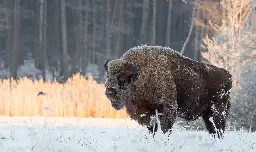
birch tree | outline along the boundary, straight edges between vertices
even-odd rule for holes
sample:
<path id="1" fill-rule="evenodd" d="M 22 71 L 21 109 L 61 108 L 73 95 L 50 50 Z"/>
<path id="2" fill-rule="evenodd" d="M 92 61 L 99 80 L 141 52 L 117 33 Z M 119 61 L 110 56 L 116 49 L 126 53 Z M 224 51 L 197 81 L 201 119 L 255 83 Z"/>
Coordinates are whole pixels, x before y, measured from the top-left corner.
<path id="1" fill-rule="evenodd" d="M 142 17 L 141 25 L 140 34 L 140 41 L 141 43 L 145 43 L 146 41 L 146 34 L 148 22 L 149 12 L 149 0 L 143 0 L 143 4 L 142 8 L 143 6 Z"/>

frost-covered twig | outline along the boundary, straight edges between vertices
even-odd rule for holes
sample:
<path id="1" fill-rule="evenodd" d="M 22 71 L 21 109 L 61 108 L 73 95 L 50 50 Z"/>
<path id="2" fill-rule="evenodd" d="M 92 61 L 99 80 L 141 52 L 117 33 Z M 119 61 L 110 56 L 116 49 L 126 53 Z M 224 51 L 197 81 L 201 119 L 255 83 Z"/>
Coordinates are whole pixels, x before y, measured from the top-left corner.
<path id="1" fill-rule="evenodd" d="M 161 130 L 161 126 L 160 122 L 159 115 L 162 115 L 158 113 L 157 109 L 155 110 L 156 114 L 156 117 L 158 129 Z"/>
<path id="2" fill-rule="evenodd" d="M 39 142 L 41 144 L 37 147 L 35 148 L 38 148 L 38 151 L 44 151 L 45 145 L 49 145 L 45 143 L 46 141 L 45 136 L 47 129 L 46 131 L 47 127 L 47 119 L 50 113 L 51 112 L 53 111 L 49 108 L 48 107 L 44 107 L 44 120 L 43 129 L 41 133 L 41 137 L 37 138 L 39 139 L 36 144 L 36 146 Z"/>
<path id="3" fill-rule="evenodd" d="M 185 0 L 182 0 L 182 2 L 184 2 L 185 4 L 189 3 Z"/>
<path id="4" fill-rule="evenodd" d="M 2 141 L 0 140 L 0 148 L 0 152 L 5 152 L 3 151 L 4 147 Z M 0 139 L 3 138 L 4 137 L 0 136 L 1 138 Z"/>
<path id="5" fill-rule="evenodd" d="M 14 125 L 11 126 L 10 139 L 14 139 L 14 128 L 13 130 L 14 126 Z"/>

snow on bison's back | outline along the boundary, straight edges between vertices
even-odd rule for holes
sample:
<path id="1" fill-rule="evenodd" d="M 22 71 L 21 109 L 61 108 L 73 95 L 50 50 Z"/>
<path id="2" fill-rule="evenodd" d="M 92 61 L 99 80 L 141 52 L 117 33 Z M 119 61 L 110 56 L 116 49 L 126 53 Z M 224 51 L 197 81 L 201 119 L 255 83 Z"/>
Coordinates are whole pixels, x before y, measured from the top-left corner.
<path id="1" fill-rule="evenodd" d="M 226 119 L 228 115 L 230 107 L 230 98 L 229 96 L 232 85 L 231 75 L 225 69 L 214 67 L 216 66 L 200 63 L 182 56 L 178 53 L 169 48 L 158 46 L 145 46 L 147 45 L 129 49 L 121 58 L 115 60 L 107 61 L 104 66 L 107 72 L 107 78 L 105 83 L 106 91 L 105 93 L 114 108 L 118 110 L 126 108 L 127 112 L 132 119 L 136 120 L 139 124 L 147 126 L 147 127 L 151 133 L 154 129 L 150 123 L 150 116 L 155 115 L 155 110 L 163 114 L 160 117 L 162 131 L 165 133 L 172 128 L 174 122 L 177 116 L 181 117 L 188 121 L 194 120 L 201 116 L 205 123 L 207 130 L 212 134 L 217 134 L 219 138 L 222 137 L 226 127 Z M 213 121 L 208 120 L 212 117 Z"/>

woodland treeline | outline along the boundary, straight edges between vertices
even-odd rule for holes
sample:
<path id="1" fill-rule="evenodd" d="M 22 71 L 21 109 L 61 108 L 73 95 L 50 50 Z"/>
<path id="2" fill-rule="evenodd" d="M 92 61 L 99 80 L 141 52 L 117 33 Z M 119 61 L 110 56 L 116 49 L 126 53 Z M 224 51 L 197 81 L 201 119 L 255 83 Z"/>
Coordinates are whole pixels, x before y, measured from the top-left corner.
<path id="1" fill-rule="evenodd" d="M 207 34 L 211 34 L 215 32 L 207 26 L 209 20 L 218 24 L 223 15 L 219 1 L 203 0 L 121 0 L 0 0 L 0 56 L 4 66 L 0 68 L 7 68 L 11 77 L 17 78 L 17 71 L 31 53 L 35 62 L 35 66 L 42 71 L 41 75 L 45 81 L 47 71 L 51 73 L 53 77 L 66 79 L 75 73 L 86 74 L 88 64 L 92 64 L 97 65 L 99 73 L 97 81 L 103 81 L 105 72 L 102 65 L 107 58 L 113 59 L 118 57 L 127 50 L 132 47 L 142 44 L 168 46 L 180 52 L 183 48 L 184 55 L 197 60 L 201 60 L 200 52 L 202 49 L 200 46 L 202 38 Z"/>

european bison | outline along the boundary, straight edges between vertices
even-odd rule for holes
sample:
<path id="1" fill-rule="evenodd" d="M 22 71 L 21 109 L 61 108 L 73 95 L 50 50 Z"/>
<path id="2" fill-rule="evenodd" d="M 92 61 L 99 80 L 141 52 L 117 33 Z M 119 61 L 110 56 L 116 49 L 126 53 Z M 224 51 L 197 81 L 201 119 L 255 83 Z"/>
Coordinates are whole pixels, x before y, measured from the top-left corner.
<path id="1" fill-rule="evenodd" d="M 210 134 L 217 135 L 221 138 L 226 127 L 226 119 L 229 113 L 230 107 L 230 91 L 232 87 L 232 81 L 231 74 L 224 69 L 216 67 L 212 65 L 203 64 L 185 57 L 171 49 L 166 47 L 156 46 L 148 46 L 147 45 L 135 47 L 130 49 L 119 59 L 108 61 L 104 65 L 107 72 L 107 78 L 105 83 L 106 91 L 105 93 L 107 97 L 111 102 L 112 106 L 117 110 L 125 108 L 130 117 L 142 125 L 146 125 L 149 131 L 152 132 L 153 128 L 150 124 L 150 116 L 155 116 L 155 110 L 162 114 L 160 117 L 161 127 L 163 133 L 170 132 L 177 116 L 183 118 L 187 121 L 191 121 L 201 117 L 203 118 L 205 125 Z"/>

